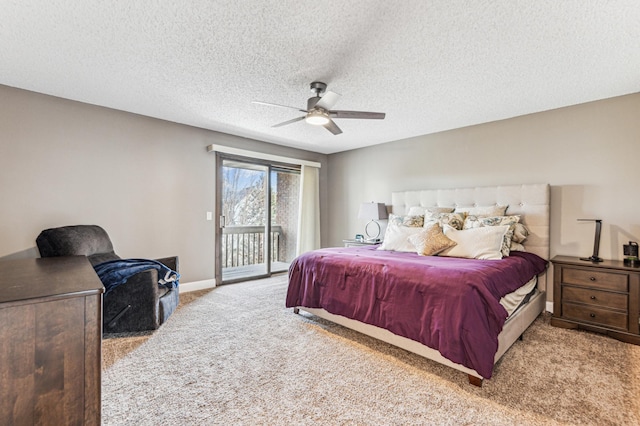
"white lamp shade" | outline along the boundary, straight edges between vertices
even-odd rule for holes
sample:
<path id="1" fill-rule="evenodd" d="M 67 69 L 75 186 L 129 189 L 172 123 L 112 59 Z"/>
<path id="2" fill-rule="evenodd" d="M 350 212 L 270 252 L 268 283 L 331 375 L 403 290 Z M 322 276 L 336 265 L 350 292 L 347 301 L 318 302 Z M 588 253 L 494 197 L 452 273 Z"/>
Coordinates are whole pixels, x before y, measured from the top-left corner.
<path id="1" fill-rule="evenodd" d="M 358 218 L 363 219 L 374 220 L 387 219 L 388 217 L 386 207 L 384 203 L 377 203 L 371 202 L 369 203 L 362 203 L 359 208 Z"/>

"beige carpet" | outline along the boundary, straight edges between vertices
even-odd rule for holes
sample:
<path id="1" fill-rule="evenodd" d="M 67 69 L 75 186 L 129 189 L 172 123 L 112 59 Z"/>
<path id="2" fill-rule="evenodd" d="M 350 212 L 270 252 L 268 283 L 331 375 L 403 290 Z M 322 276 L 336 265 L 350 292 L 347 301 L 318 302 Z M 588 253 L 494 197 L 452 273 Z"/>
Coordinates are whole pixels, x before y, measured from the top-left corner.
<path id="1" fill-rule="evenodd" d="M 102 344 L 102 364 L 103 370 L 108 368 L 118 360 L 132 351 L 149 339 L 153 334 L 153 332 L 138 332 L 134 333 L 113 333 L 105 335 Z M 180 294 L 180 302 L 177 312 L 199 298 L 213 291 L 213 289 L 208 289 Z"/>
<path id="2" fill-rule="evenodd" d="M 640 347 L 591 333 L 550 327 L 547 318 L 539 318 L 496 366 L 493 378 L 479 388 L 469 385 L 464 374 L 314 317 L 296 315 L 284 307 L 286 276 L 220 287 L 208 292 L 181 295 L 183 305 L 154 335 L 113 338 L 104 341 L 105 363 L 103 375 L 103 425 L 141 424 L 146 425 L 290 424 L 369 425 L 421 424 L 434 425 L 540 425 L 545 424 L 640 425 Z"/>

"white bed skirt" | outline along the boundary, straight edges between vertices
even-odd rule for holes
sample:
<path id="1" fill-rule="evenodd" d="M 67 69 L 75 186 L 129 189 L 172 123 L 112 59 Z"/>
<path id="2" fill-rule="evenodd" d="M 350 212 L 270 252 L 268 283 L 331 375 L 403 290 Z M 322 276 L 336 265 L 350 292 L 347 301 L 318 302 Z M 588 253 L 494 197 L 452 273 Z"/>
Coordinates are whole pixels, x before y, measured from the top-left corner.
<path id="1" fill-rule="evenodd" d="M 441 355 L 439 351 L 428 347 L 418 342 L 392 333 L 385 329 L 341 316 L 332 314 L 321 308 L 315 308 L 297 307 L 296 309 L 301 310 L 377 339 L 419 355 L 468 374 L 482 380 L 482 376 L 474 370 L 449 360 Z M 528 303 L 515 312 L 505 323 L 502 332 L 498 335 L 499 345 L 494 360 L 494 365 L 540 314 L 544 309 L 546 297 L 545 292 L 537 292 Z"/>

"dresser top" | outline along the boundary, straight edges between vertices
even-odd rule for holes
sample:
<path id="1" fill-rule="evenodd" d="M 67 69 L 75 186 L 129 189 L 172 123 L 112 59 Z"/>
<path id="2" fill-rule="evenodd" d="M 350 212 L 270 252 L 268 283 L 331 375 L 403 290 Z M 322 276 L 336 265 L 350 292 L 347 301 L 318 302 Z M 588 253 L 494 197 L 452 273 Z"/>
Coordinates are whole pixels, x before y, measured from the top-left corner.
<path id="1" fill-rule="evenodd" d="M 64 257 L 36 258 L 4 261 L 0 261 L 0 303 L 11 302 L 77 293 L 102 293 L 104 289 L 100 280 L 85 255 Z"/>

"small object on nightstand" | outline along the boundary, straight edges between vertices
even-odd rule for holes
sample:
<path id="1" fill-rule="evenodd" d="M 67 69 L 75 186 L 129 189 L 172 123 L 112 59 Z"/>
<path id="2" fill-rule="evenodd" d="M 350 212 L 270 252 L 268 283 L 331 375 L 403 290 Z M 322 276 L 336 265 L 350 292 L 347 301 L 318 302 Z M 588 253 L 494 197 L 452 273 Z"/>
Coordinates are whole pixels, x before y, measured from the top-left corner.
<path id="1" fill-rule="evenodd" d="M 578 221 L 595 221 L 596 223 L 594 243 L 594 247 L 592 256 L 587 258 L 580 258 L 580 260 L 595 262 L 601 262 L 604 260 L 598 256 L 601 231 L 602 219 L 578 219 Z"/>
<path id="2" fill-rule="evenodd" d="M 640 267 L 640 260 L 638 256 L 638 242 L 629 241 L 629 245 L 623 245 L 624 259 L 624 265 L 631 267 Z"/>

